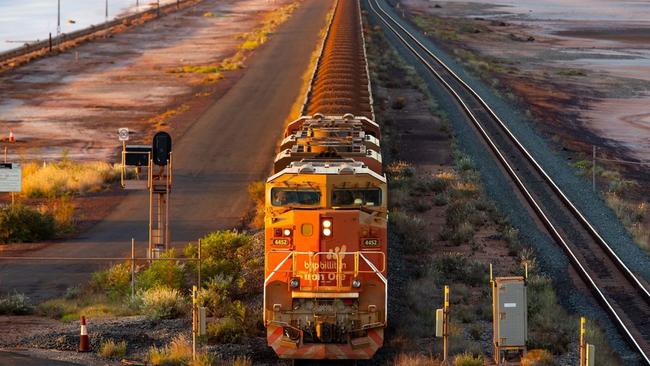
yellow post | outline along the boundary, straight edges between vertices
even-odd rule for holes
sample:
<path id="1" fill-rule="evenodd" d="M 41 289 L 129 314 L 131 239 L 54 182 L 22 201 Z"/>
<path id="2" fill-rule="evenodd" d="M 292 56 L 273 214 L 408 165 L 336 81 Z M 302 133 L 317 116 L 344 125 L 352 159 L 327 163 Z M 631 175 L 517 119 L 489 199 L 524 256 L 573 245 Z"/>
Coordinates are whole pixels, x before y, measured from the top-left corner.
<path id="1" fill-rule="evenodd" d="M 586 366 L 586 339 L 585 335 L 586 331 L 586 318 L 581 316 L 580 321 L 580 333 L 579 346 L 580 358 L 579 365 L 582 366 Z"/>
<path id="2" fill-rule="evenodd" d="M 447 359 L 448 355 L 448 346 L 449 324 L 449 286 L 445 285 L 444 288 L 444 297 L 443 316 L 444 320 L 443 325 L 443 363 L 446 364 L 448 363 Z"/>
<path id="3" fill-rule="evenodd" d="M 192 291 L 192 359 L 196 361 L 196 337 L 198 329 L 197 308 L 198 301 L 197 296 L 197 286 L 193 286 Z"/>

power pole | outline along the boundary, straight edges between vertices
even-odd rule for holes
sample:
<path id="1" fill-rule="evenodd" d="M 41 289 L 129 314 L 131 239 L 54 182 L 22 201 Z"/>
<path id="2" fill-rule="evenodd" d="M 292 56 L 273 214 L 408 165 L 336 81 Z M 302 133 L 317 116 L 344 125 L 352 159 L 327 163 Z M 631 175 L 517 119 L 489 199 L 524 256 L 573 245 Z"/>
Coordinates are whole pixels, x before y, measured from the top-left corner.
<path id="1" fill-rule="evenodd" d="M 105 0 L 105 22 L 108 22 L 108 0 Z"/>
<path id="2" fill-rule="evenodd" d="M 596 191 L 596 147 L 594 144 L 592 147 L 592 188 L 595 193 Z"/>
<path id="3" fill-rule="evenodd" d="M 57 0 L 57 37 L 59 36 L 61 32 L 60 19 L 60 0 Z"/>

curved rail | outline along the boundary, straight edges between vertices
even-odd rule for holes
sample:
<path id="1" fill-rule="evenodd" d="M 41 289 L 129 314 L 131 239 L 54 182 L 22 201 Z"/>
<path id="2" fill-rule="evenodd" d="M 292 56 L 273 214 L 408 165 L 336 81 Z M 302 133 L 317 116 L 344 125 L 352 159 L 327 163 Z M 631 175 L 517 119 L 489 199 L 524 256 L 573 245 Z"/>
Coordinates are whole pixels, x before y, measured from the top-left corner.
<path id="1" fill-rule="evenodd" d="M 647 303 L 650 299 L 650 293 L 632 272 L 615 253 L 593 226 L 575 206 L 547 173 L 484 100 L 449 67 L 388 13 L 381 6 L 376 0 L 368 0 L 371 9 L 423 64 L 445 87 L 453 96 L 467 114 L 490 148 L 504 167 L 551 234 L 562 246 L 578 271 L 630 342 L 646 362 L 650 365 L 650 359 L 647 353 L 641 345 L 642 340 L 637 340 L 601 288 L 578 258 L 574 251 L 544 211 L 541 206 L 516 172 L 475 114 L 458 92 L 416 49 L 402 34 L 411 40 L 440 66 L 471 95 L 499 126 L 526 159 L 562 201 L 569 212 L 579 221 L 594 240 L 609 256 L 622 274 L 627 278 L 638 293 Z"/>

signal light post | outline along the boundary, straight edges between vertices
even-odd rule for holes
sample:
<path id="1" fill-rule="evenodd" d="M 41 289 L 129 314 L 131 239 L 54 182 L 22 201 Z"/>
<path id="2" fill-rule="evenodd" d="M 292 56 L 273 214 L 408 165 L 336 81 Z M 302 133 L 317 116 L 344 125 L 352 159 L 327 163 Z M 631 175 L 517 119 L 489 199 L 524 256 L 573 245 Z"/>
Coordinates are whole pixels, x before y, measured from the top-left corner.
<path id="1" fill-rule="evenodd" d="M 168 249 L 170 242 L 169 217 L 169 195 L 171 191 L 172 179 L 172 138 L 167 132 L 159 132 L 154 135 L 152 145 L 125 145 L 129 138 L 129 131 L 125 127 L 118 130 L 119 140 L 123 143 L 122 158 L 121 181 L 122 188 L 129 190 L 136 190 L 149 189 L 149 233 L 148 258 L 158 258 L 160 253 Z M 136 179 L 128 179 L 127 166 L 136 167 Z M 141 180 L 138 173 L 141 168 L 147 168 L 147 180 Z"/>

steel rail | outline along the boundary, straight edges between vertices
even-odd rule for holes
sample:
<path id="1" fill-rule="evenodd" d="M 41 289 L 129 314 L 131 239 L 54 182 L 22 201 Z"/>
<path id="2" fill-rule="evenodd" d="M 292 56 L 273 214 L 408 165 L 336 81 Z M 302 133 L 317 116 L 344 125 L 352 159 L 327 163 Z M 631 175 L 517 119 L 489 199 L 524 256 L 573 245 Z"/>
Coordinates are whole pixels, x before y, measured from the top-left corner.
<path id="1" fill-rule="evenodd" d="M 614 262 L 624 274 L 646 298 L 650 298 L 650 294 L 631 271 L 625 265 L 593 227 L 560 189 L 545 171 L 481 97 L 442 61 L 380 6 L 376 0 L 368 0 L 371 9 L 390 29 L 402 42 L 432 73 L 456 99 L 490 147 L 525 197 L 552 235 L 563 247 L 582 276 L 592 289 L 627 337 L 630 342 L 648 364 L 650 364 L 650 359 L 639 344 L 605 295 L 579 260 L 573 251 L 527 188 L 521 179 L 463 99 L 458 93 L 426 59 L 409 43 L 391 23 L 397 26 L 424 51 L 439 64 L 477 100 L 481 105 L 502 128 L 535 169 L 547 182 L 569 209 L 588 230 L 600 245 L 604 245 Z M 384 14 L 380 13 L 377 8 Z"/>

